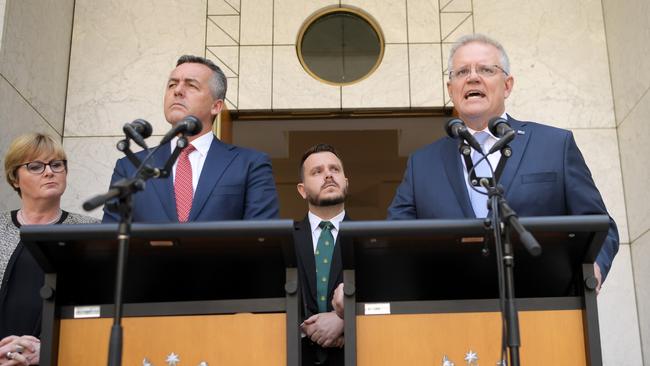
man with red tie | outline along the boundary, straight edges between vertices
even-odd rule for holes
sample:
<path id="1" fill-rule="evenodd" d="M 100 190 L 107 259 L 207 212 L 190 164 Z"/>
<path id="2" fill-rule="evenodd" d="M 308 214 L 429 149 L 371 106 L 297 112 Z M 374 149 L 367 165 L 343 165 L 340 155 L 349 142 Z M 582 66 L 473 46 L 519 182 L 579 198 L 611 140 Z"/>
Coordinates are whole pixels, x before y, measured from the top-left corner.
<path id="1" fill-rule="evenodd" d="M 182 151 L 173 167 L 170 177 L 149 180 L 144 190 L 133 195 L 133 222 L 171 222 L 266 219 L 277 218 L 279 211 L 277 194 L 272 174 L 271 164 L 267 155 L 256 151 L 227 144 L 217 139 L 212 132 L 212 123 L 223 107 L 227 86 L 227 80 L 221 69 L 210 60 L 196 56 L 185 55 L 179 58 L 167 81 L 164 99 L 164 112 L 166 120 L 173 126 L 191 114 L 202 122 L 202 132 L 189 138 L 190 144 Z M 177 137 L 157 149 L 156 148 L 136 154 L 142 162 L 146 155 L 155 149 L 150 164 L 161 168 L 169 158 L 176 145 Z M 132 177 L 136 169 L 125 157 L 117 161 L 110 184 L 123 178 Z M 103 222 L 118 222 L 119 216 L 105 207 Z"/>

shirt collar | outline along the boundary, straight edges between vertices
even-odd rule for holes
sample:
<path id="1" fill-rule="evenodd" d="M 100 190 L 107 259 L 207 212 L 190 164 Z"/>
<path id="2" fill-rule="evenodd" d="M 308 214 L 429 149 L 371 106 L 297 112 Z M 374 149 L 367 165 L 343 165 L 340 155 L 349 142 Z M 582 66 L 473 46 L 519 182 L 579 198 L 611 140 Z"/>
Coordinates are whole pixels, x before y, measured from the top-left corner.
<path id="1" fill-rule="evenodd" d="M 308 217 L 310 222 L 312 234 L 318 228 L 321 221 L 330 221 L 333 225 L 335 230 L 339 231 L 340 222 L 344 219 L 345 215 L 345 210 L 342 210 L 340 213 L 329 220 L 325 220 L 312 213 L 310 210 L 308 213 Z"/>
<path id="2" fill-rule="evenodd" d="M 467 128 L 472 135 L 482 131 L 488 133 L 494 140 L 498 140 L 499 139 L 490 132 L 488 127 L 487 127 L 480 131 L 475 130 L 468 126 L 467 127 Z M 506 112 L 504 112 L 500 117 L 506 120 L 508 120 L 508 117 Z"/>
<path id="3" fill-rule="evenodd" d="M 214 133 L 207 133 L 191 141 L 191 143 L 199 153 L 203 156 L 207 155 L 212 142 L 214 138 Z M 171 151 L 173 152 L 179 137 L 174 137 L 171 141 Z"/>

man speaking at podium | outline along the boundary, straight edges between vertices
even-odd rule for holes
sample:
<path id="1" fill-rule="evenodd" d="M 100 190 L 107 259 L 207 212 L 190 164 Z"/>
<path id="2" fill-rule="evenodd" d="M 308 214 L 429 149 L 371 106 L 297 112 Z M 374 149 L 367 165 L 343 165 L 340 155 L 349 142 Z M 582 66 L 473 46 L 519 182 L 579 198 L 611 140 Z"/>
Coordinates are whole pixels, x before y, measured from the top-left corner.
<path id="1" fill-rule="evenodd" d="M 279 217 L 278 199 L 268 155 L 252 150 L 234 146 L 219 141 L 212 132 L 212 123 L 223 107 L 228 82 L 220 68 L 211 61 L 202 57 L 185 55 L 178 59 L 176 68 L 172 71 L 167 82 L 164 98 L 164 114 L 167 121 L 174 127 L 189 115 L 196 116 L 203 126 L 198 134 L 189 137 L 190 145 L 183 149 L 174 165 L 169 178 L 148 180 L 145 189 L 133 195 L 133 222 L 175 222 L 256 219 L 271 219 Z M 137 168 L 125 158 L 117 160 L 110 185 L 123 178 L 131 177 Z M 159 148 L 150 162 L 153 167 L 163 167 L 175 148 L 177 137 Z M 118 214 L 108 211 L 105 205 L 103 222 L 118 222 Z M 146 156 L 144 151 L 137 154 L 141 161 Z"/>
<path id="2" fill-rule="evenodd" d="M 508 57 L 503 47 L 496 41 L 483 35 L 476 34 L 462 37 L 450 50 L 447 89 L 458 115 L 486 154 L 498 140 L 488 129 L 488 121 L 496 116 L 504 118 L 516 134 L 510 145 L 513 152 L 504 167 L 499 182 L 505 190 L 505 198 L 519 216 L 539 216 L 607 214 L 605 205 L 570 131 L 531 122 L 517 121 L 505 113 L 505 100 L 512 92 L 514 79 L 510 72 Z M 488 215 L 487 196 L 476 192 L 470 185 L 467 169 L 468 162 L 460 157 L 457 140 L 445 137 L 416 151 L 410 156 L 403 179 L 388 210 L 388 219 L 439 219 L 482 218 Z M 598 288 L 607 275 L 618 249 L 619 241 L 616 223 L 610 218 L 609 232 L 595 263 L 594 270 L 599 283 Z M 472 162 L 479 163 L 474 168 L 479 177 L 487 177 L 479 172 L 490 173 L 485 162 L 481 163 L 473 157 L 479 154 L 472 148 Z M 498 151 L 488 157 L 492 167 L 497 168 L 501 155 Z"/>

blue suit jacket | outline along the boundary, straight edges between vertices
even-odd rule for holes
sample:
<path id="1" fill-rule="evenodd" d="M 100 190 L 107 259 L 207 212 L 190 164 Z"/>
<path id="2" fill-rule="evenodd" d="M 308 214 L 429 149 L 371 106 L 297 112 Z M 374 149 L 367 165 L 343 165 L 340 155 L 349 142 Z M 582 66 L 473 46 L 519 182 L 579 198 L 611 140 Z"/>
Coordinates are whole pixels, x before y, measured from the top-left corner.
<path id="1" fill-rule="evenodd" d="M 573 134 L 569 131 L 531 122 L 520 122 L 509 117 L 508 121 L 514 130 L 520 131 L 511 143 L 513 155 L 509 158 L 500 178 L 500 184 L 505 188 L 505 197 L 512 208 L 521 216 L 581 215 L 596 214 L 608 214 L 602 198 L 592 179 L 591 174 L 575 142 Z M 388 219 L 436 219 L 475 218 L 464 176 L 464 167 L 458 149 L 458 141 L 445 137 L 416 151 L 410 156 L 404 177 L 388 210 Z M 610 218 L 609 232 L 597 259 L 604 280 L 618 251 L 619 241 L 616 223 Z"/>
<path id="2" fill-rule="evenodd" d="M 202 169 L 193 201 L 189 221 L 202 221 L 256 219 L 273 219 L 278 217 L 279 212 L 278 199 L 271 168 L 271 164 L 268 156 L 260 152 L 227 144 L 214 138 Z M 176 208 L 172 175 L 166 178 L 147 180 L 145 190 L 136 193 L 133 198 L 133 222 L 147 222 L 151 223 L 178 222 Z M 111 185 L 118 180 L 133 175 L 135 168 L 125 157 L 117 161 L 111 181 Z M 171 155 L 170 143 L 162 146 L 155 152 L 150 165 L 156 167 L 162 167 Z M 107 223 L 120 221 L 118 215 L 104 209 L 103 223 Z M 142 151 L 136 154 L 140 160 L 144 159 L 146 152 Z"/>

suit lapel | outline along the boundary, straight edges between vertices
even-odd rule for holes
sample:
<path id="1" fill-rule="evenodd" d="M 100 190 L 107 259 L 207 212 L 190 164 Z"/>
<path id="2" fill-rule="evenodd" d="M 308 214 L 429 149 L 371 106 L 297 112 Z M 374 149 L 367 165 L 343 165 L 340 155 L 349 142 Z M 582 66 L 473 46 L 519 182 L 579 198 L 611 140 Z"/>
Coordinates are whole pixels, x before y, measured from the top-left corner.
<path id="1" fill-rule="evenodd" d="M 514 180 L 517 171 L 520 164 L 532 132 L 526 125 L 526 124 L 513 119 L 508 115 L 508 121 L 511 126 L 517 133 L 514 140 L 509 144 L 512 149 L 512 154 L 510 158 L 508 158 L 499 182 L 504 188 L 506 194 Z"/>
<path id="2" fill-rule="evenodd" d="M 313 243 L 309 219 L 306 215 L 304 219 L 296 224 L 297 236 L 297 240 L 294 244 L 300 260 L 304 267 L 307 278 L 307 287 L 309 291 L 303 296 L 310 296 L 310 303 L 317 304 L 315 266 Z"/>
<path id="3" fill-rule="evenodd" d="M 450 138 L 446 138 L 445 143 L 442 149 L 442 157 L 445 170 L 451 187 L 455 194 L 456 199 L 463 212 L 464 216 L 468 218 L 473 218 L 475 215 L 471 205 L 463 170 L 464 166 L 461 160 L 461 155 L 458 149 L 458 145 L 456 141 Z"/>
<path id="4" fill-rule="evenodd" d="M 341 240 L 341 236 L 339 231 L 333 253 L 332 258 L 329 277 L 328 284 L 328 299 L 332 297 L 333 292 L 338 284 L 337 283 L 342 270 L 342 263 Z M 343 221 L 348 221 L 351 219 L 345 214 Z"/>
<path id="5" fill-rule="evenodd" d="M 214 138 L 212 142 L 202 169 L 194 196 L 193 202 L 189 218 L 189 221 L 194 221 L 199 215 L 206 203 L 208 198 L 229 165 L 238 153 L 232 151 L 234 147 L 221 143 L 218 139 Z"/>
<path id="6" fill-rule="evenodd" d="M 172 172 L 170 174 L 167 178 L 149 180 L 148 184 L 152 186 L 162 205 L 166 214 L 171 222 L 178 221 L 178 217 L 176 211 L 176 207 L 174 190 Z M 163 167 L 171 155 L 171 148 L 169 143 L 160 147 L 155 153 L 152 159 L 154 167 Z"/>

